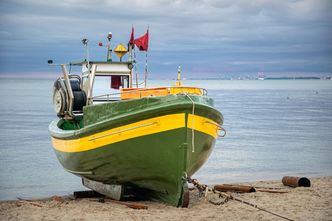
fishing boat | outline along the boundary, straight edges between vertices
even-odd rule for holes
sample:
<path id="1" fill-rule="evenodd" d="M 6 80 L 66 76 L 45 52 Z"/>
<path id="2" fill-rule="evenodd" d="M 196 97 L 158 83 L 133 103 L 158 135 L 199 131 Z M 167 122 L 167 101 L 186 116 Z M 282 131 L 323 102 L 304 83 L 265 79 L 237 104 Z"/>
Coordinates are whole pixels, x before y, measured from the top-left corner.
<path id="1" fill-rule="evenodd" d="M 115 199 L 121 200 L 128 189 L 140 189 L 148 198 L 155 199 L 176 206 L 188 207 L 189 195 L 187 178 L 193 175 L 207 160 L 219 136 L 224 136 L 226 132 L 221 126 L 223 122 L 223 116 L 214 106 L 212 99 L 208 97 L 205 89 L 197 87 L 183 87 L 180 77 L 180 67 L 178 71 L 178 77 L 174 86 L 164 87 L 141 87 L 133 82 L 133 68 L 136 62 L 133 58 L 133 49 L 140 44 L 133 41 L 128 44 L 128 50 L 123 44 L 119 44 L 113 51 L 119 55 L 119 61 L 112 60 L 111 35 L 109 33 L 107 48 L 108 52 L 106 61 L 90 61 L 88 56 L 82 61 L 59 65 L 62 70 L 62 76 L 55 80 L 53 91 L 54 110 L 59 118 L 50 123 L 49 128 L 53 148 L 59 161 L 65 170 L 82 178 L 83 185 L 93 190 Z M 81 75 L 70 74 L 67 66 L 80 66 L 82 70 Z M 101 85 L 106 85 L 107 94 L 95 94 Z M 125 53 L 129 53 L 127 61 L 122 60 Z M 83 39 L 83 44 L 87 47 L 88 39 Z M 55 65 L 51 59 L 49 65 Z M 103 81 L 98 84 L 100 77 Z"/>

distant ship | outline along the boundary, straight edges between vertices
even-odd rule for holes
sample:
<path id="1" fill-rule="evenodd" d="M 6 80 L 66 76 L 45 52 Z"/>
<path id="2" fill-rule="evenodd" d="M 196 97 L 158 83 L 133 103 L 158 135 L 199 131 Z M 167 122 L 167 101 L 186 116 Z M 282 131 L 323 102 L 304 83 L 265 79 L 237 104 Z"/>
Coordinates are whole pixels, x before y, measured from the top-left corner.
<path id="1" fill-rule="evenodd" d="M 263 72 L 258 72 L 258 80 L 265 80 L 265 76 Z"/>

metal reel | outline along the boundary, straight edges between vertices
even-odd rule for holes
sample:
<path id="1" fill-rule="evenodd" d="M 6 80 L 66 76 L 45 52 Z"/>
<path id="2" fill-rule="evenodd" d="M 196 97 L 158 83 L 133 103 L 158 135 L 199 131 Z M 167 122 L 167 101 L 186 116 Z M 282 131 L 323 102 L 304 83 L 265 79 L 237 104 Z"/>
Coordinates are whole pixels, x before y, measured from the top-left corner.
<path id="1" fill-rule="evenodd" d="M 54 90 L 53 99 L 54 110 L 58 116 L 64 116 L 67 104 L 66 103 L 66 99 L 65 94 L 61 88 L 59 88 Z"/>

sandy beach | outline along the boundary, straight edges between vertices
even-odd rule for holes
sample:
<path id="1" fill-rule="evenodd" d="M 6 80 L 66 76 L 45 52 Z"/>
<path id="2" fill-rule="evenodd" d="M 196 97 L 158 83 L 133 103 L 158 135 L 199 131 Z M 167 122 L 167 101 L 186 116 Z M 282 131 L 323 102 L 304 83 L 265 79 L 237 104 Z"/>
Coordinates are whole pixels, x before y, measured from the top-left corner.
<path id="1" fill-rule="evenodd" d="M 147 206 L 147 209 L 133 209 L 106 199 L 105 202 L 99 202 L 98 198 L 94 198 L 78 199 L 74 200 L 66 197 L 54 196 L 44 200 L 37 200 L 27 201 L 23 200 L 7 201 L 0 202 L 0 220 L 71 220 L 75 221 L 92 220 L 287 220 L 237 201 L 231 200 L 220 205 L 214 205 L 208 201 L 212 201 L 216 203 L 221 202 L 225 199 L 220 197 L 216 194 L 211 192 L 205 197 L 199 197 L 197 189 L 190 191 L 190 201 L 189 208 L 177 208 L 156 202 L 146 201 L 129 201 L 128 204 L 137 204 Z M 310 178 L 311 182 L 311 187 L 299 187 L 295 188 L 283 186 L 282 181 L 262 181 L 247 183 L 255 187 L 273 188 L 278 191 L 284 191 L 287 193 L 273 193 L 265 192 L 243 193 L 229 193 L 233 196 L 256 205 L 259 207 L 287 218 L 291 220 L 332 220 L 332 177 L 322 177 L 318 178 Z"/>

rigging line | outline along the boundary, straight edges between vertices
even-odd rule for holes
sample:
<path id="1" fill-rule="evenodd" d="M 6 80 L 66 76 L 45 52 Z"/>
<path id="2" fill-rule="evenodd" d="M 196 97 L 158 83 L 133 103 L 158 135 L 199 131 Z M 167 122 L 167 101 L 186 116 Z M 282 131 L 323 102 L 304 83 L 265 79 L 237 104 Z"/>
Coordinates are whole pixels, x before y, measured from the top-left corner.
<path id="1" fill-rule="evenodd" d="M 143 82 L 138 83 L 138 85 L 140 85 L 144 84 L 144 80 Z"/>
<path id="2" fill-rule="evenodd" d="M 185 95 L 189 98 L 192 103 L 192 152 L 195 152 L 195 144 L 194 129 L 194 124 L 195 126 L 194 122 L 195 124 L 194 120 L 195 106 L 194 102 L 190 96 L 189 97 L 188 93 L 185 93 Z"/>

